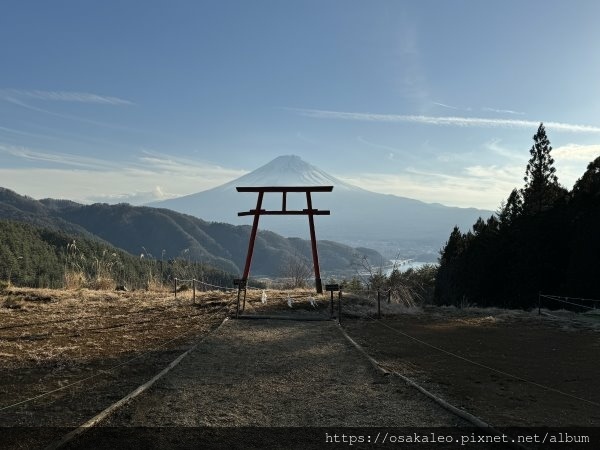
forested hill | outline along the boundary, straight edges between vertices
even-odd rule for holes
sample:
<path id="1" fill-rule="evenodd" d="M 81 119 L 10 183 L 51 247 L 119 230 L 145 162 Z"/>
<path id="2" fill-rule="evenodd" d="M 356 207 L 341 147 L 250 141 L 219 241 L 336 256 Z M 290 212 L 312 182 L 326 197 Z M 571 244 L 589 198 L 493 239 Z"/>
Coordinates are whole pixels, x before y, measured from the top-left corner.
<path id="1" fill-rule="evenodd" d="M 103 204 L 83 205 L 68 201 L 48 199 L 37 201 L 0 187 L 0 218 L 24 222 L 89 238 L 94 237 L 124 250 L 138 257 L 143 254 L 147 258 L 165 261 L 178 258 L 207 264 L 234 274 L 239 274 L 247 249 L 250 227 L 207 222 L 197 218 L 169 210 L 146 207 L 135 207 L 127 204 L 111 205 Z M 259 231 L 252 266 L 252 274 L 276 276 L 281 274 L 281 269 L 290 258 L 311 261 L 310 243 L 306 240 L 295 238 L 285 238 L 269 231 Z M 384 258 L 373 250 L 361 248 L 357 249 L 330 241 L 319 241 L 319 255 L 323 273 L 350 269 L 352 261 L 360 254 L 377 264 Z"/>
<path id="2" fill-rule="evenodd" d="M 570 191 L 560 186 L 551 152 L 552 148 L 542 123 L 533 139 L 534 143 L 530 151 L 531 157 L 525 171 L 525 186 L 510 193 L 507 201 L 497 214 L 485 220 L 480 218 L 466 234 L 455 227 L 441 252 L 440 265 L 436 283 L 435 297 L 439 304 L 470 304 L 528 308 L 537 305 L 538 292 L 563 296 L 600 299 L 600 156 L 590 163 L 586 171 Z"/>
<path id="3" fill-rule="evenodd" d="M 85 287 L 114 289 L 116 285 L 124 285 L 130 288 L 144 288 L 153 283 L 170 282 L 174 277 L 187 278 L 194 276 L 208 283 L 228 286 L 232 284 L 233 275 L 210 267 L 191 264 L 181 260 L 162 265 L 160 261 L 137 257 L 96 239 L 91 239 L 52 230 L 14 221 L 0 219 L 0 279 L 21 286 L 57 288 L 62 287 Z"/>
<path id="4" fill-rule="evenodd" d="M 71 223 L 52 213 L 52 211 L 39 201 L 26 196 L 22 196 L 8 189 L 0 187 L 0 219 L 9 219 L 55 230 L 59 230 L 77 235 L 93 238 L 93 235 L 78 225 Z M 55 201 L 56 204 L 66 204 L 71 202 L 63 201 Z"/>

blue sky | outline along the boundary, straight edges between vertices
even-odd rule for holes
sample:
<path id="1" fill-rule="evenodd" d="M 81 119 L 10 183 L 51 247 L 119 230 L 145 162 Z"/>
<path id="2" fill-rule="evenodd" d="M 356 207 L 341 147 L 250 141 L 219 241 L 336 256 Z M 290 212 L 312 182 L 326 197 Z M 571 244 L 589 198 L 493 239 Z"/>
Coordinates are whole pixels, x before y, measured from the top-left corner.
<path id="1" fill-rule="evenodd" d="M 554 149 L 559 181 L 569 188 L 600 152 L 600 1 L 375 1 L 146 1 L 103 1 L 4 1 L 0 8 L 0 185 L 37 198 L 52 197 L 78 200 L 139 203 L 197 192 L 231 180 L 283 154 L 295 154 L 338 177 L 370 190 L 452 205 L 495 209 L 514 187 L 520 187 L 536 126 L 543 120 Z"/>

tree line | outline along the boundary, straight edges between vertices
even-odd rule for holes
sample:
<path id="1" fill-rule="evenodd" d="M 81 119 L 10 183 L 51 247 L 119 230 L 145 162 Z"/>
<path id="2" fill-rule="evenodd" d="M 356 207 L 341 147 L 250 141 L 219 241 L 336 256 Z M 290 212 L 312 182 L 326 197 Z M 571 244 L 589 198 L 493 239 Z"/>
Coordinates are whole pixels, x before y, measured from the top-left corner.
<path id="1" fill-rule="evenodd" d="M 171 284 L 174 278 L 187 279 L 194 278 L 214 285 L 231 287 L 233 283 L 233 275 L 208 265 L 193 261 L 185 251 L 177 258 L 166 259 L 152 255 L 142 248 L 139 256 L 135 256 L 99 240 L 77 237 L 64 233 L 10 220 L 0 220 L 0 281 L 17 286 L 45 288 L 79 288 L 114 289 L 118 286 L 123 286 L 129 289 L 147 289 Z"/>
<path id="2" fill-rule="evenodd" d="M 559 184 L 549 139 L 542 122 L 533 138 L 529 161 L 526 167 L 523 187 L 512 191 L 496 213 L 486 220 L 479 218 L 470 231 L 462 232 L 457 226 L 453 229 L 445 246 L 441 249 L 434 293 L 435 303 L 446 305 L 470 305 L 527 308 L 537 305 L 538 292 L 574 297 L 600 298 L 600 205 L 600 157 L 589 163 L 586 171 L 570 191 Z"/>

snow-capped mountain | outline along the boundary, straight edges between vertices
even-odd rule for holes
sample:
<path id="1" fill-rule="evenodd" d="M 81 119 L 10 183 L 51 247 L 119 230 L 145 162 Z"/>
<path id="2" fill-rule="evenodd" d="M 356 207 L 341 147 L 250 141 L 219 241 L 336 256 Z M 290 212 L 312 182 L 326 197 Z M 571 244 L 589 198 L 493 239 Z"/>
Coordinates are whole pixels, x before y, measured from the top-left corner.
<path id="1" fill-rule="evenodd" d="M 280 156 L 255 170 L 232 181 L 217 187 L 213 190 L 235 190 L 235 186 L 314 186 L 321 185 L 326 186 L 333 185 L 338 190 L 360 191 L 363 189 L 344 182 L 316 167 L 306 162 L 296 155 Z"/>
<path id="2" fill-rule="evenodd" d="M 252 217 L 238 217 L 236 213 L 256 208 L 256 193 L 238 193 L 235 188 L 239 186 L 283 186 L 334 185 L 333 193 L 313 193 L 313 204 L 314 208 L 331 210 L 331 216 L 316 217 L 317 238 L 329 239 L 355 246 L 366 246 L 374 248 L 392 258 L 400 251 L 402 257 L 416 257 L 420 253 L 430 253 L 433 260 L 456 224 L 464 230 L 469 229 L 479 216 L 488 217 L 492 212 L 470 208 L 447 207 L 439 204 L 430 204 L 408 198 L 371 192 L 344 182 L 294 155 L 278 157 L 261 167 L 241 177 L 209 190 L 181 197 L 153 203 L 148 206 L 162 207 L 196 216 L 206 220 L 236 224 L 251 224 Z M 260 220 L 259 229 L 269 229 L 285 236 L 308 237 L 307 218 L 300 216 L 265 216 Z M 288 194 L 287 209 L 306 209 L 306 197 L 301 194 Z M 265 194 L 262 208 L 273 209 L 281 207 L 281 194 Z"/>

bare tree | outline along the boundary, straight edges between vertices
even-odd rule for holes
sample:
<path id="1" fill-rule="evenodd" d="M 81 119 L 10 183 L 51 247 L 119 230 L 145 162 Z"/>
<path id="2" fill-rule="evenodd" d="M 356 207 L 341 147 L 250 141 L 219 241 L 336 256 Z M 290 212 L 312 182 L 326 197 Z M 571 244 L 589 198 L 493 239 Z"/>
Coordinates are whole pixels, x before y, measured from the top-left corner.
<path id="1" fill-rule="evenodd" d="M 295 253 L 293 256 L 289 256 L 284 259 L 282 266 L 281 275 L 289 282 L 288 286 L 292 288 L 301 288 L 306 287 L 312 272 L 309 262 L 306 258 Z"/>

